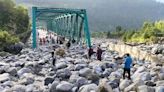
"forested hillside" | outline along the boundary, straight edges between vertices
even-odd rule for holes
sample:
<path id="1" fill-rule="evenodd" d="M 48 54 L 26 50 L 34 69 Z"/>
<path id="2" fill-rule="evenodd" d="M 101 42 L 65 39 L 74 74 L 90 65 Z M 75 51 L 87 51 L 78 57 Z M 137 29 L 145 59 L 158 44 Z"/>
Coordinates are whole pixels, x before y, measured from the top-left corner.
<path id="1" fill-rule="evenodd" d="M 112 31 L 114 30 L 116 26 L 121 26 L 124 28 L 140 28 L 145 21 L 150 21 L 154 22 L 158 20 L 164 19 L 164 4 L 157 2 L 154 0 L 16 0 L 17 2 L 17 4 L 22 4 L 30 7 L 33 6 L 49 7 L 64 8 L 82 8 L 87 9 L 87 14 L 88 12 L 90 30 L 93 31 Z"/>
<path id="2" fill-rule="evenodd" d="M 24 42 L 28 39 L 29 35 L 30 33 L 31 35 L 30 26 L 30 20 L 28 15 L 28 11 L 25 7 L 21 6 L 16 6 L 15 2 L 12 2 L 12 0 L 0 0 L 0 50 L 2 50 L 7 46 L 12 45 L 19 42 L 20 41 Z"/>

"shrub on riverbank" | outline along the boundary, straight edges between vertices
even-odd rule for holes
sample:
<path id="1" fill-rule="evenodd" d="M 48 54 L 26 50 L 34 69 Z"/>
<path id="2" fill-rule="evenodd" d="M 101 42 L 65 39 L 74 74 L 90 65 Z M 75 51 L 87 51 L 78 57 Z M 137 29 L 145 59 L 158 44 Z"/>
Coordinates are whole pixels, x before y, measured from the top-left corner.
<path id="1" fill-rule="evenodd" d="M 10 34 L 6 31 L 4 31 L 0 30 L 0 50 L 2 51 L 4 48 L 5 47 L 19 42 L 19 38 L 15 36 Z"/>
<path id="2" fill-rule="evenodd" d="M 157 43 L 158 41 L 158 37 L 164 37 L 164 21 L 156 21 L 158 22 L 153 23 L 155 22 L 145 22 L 142 27 L 142 28 L 137 31 L 133 32 L 135 31 L 130 31 L 124 32 L 126 33 L 122 36 L 122 40 L 125 42 L 145 43 Z"/>
<path id="3" fill-rule="evenodd" d="M 11 34 L 20 39 L 20 41 L 25 42 L 24 40 L 28 37 L 30 36 L 26 34 L 29 32 L 31 31 L 29 31 L 30 29 L 30 21 L 29 21 L 30 19 L 28 15 L 28 9 L 24 8 L 26 7 L 21 6 L 17 6 L 13 1 L 14 0 L 0 0 L 0 10 L 1 8 L 0 13 L 0 30 L 4 30 L 8 32 L 8 34 Z M 6 40 L 5 38 L 4 40 Z"/>

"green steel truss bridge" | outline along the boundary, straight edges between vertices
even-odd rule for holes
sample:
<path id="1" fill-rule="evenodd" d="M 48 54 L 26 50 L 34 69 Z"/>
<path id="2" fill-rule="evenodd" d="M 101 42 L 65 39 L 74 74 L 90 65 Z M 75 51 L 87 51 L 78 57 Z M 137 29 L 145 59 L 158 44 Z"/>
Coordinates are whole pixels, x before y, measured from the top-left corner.
<path id="1" fill-rule="evenodd" d="M 63 36 L 69 39 L 75 39 L 78 43 L 83 36 L 84 36 L 86 40 L 88 47 L 91 46 L 90 35 L 88 23 L 87 14 L 85 9 L 74 9 L 56 8 L 48 8 L 36 7 L 32 7 L 32 41 L 32 46 L 33 48 L 37 48 L 37 34 L 36 29 L 39 24 L 40 21 L 44 21 L 46 24 L 47 30 L 51 30 L 51 31 L 56 33 L 58 35 Z"/>

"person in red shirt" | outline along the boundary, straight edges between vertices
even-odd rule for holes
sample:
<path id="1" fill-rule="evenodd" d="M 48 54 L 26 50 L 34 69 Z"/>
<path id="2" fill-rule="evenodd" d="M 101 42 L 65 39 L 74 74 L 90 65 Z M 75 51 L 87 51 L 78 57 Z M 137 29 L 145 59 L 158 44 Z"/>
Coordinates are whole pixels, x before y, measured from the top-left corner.
<path id="1" fill-rule="evenodd" d="M 43 39 L 43 43 L 45 44 L 46 43 L 46 39 L 44 37 Z"/>
<path id="2" fill-rule="evenodd" d="M 40 45 L 42 45 L 42 38 L 40 38 Z"/>

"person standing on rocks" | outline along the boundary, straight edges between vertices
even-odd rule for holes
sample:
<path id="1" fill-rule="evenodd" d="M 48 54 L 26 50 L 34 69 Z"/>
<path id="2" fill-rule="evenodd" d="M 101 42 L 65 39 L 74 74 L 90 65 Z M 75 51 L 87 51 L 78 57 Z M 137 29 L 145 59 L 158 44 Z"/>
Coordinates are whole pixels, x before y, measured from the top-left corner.
<path id="1" fill-rule="evenodd" d="M 69 49 L 71 45 L 70 39 L 66 44 L 66 47 Z"/>
<path id="2" fill-rule="evenodd" d="M 97 54 L 96 52 L 97 56 L 97 60 L 101 61 L 102 59 L 102 57 L 101 56 L 103 51 L 102 50 L 100 47 L 100 44 L 97 48 Z"/>
<path id="3" fill-rule="evenodd" d="M 131 79 L 130 70 L 132 63 L 132 59 L 129 53 L 127 53 L 125 58 L 124 63 L 125 65 L 124 66 L 123 79 L 125 79 L 125 74 L 127 71 L 128 75 L 128 79 Z"/>
<path id="4" fill-rule="evenodd" d="M 53 66 L 55 66 L 56 58 L 54 56 L 54 51 L 52 51 L 51 54 L 52 59 L 53 63 L 52 61 Z"/>
<path id="5" fill-rule="evenodd" d="M 91 56 L 95 53 L 92 48 L 92 46 L 90 46 L 88 52 L 88 58 L 91 59 Z"/>

